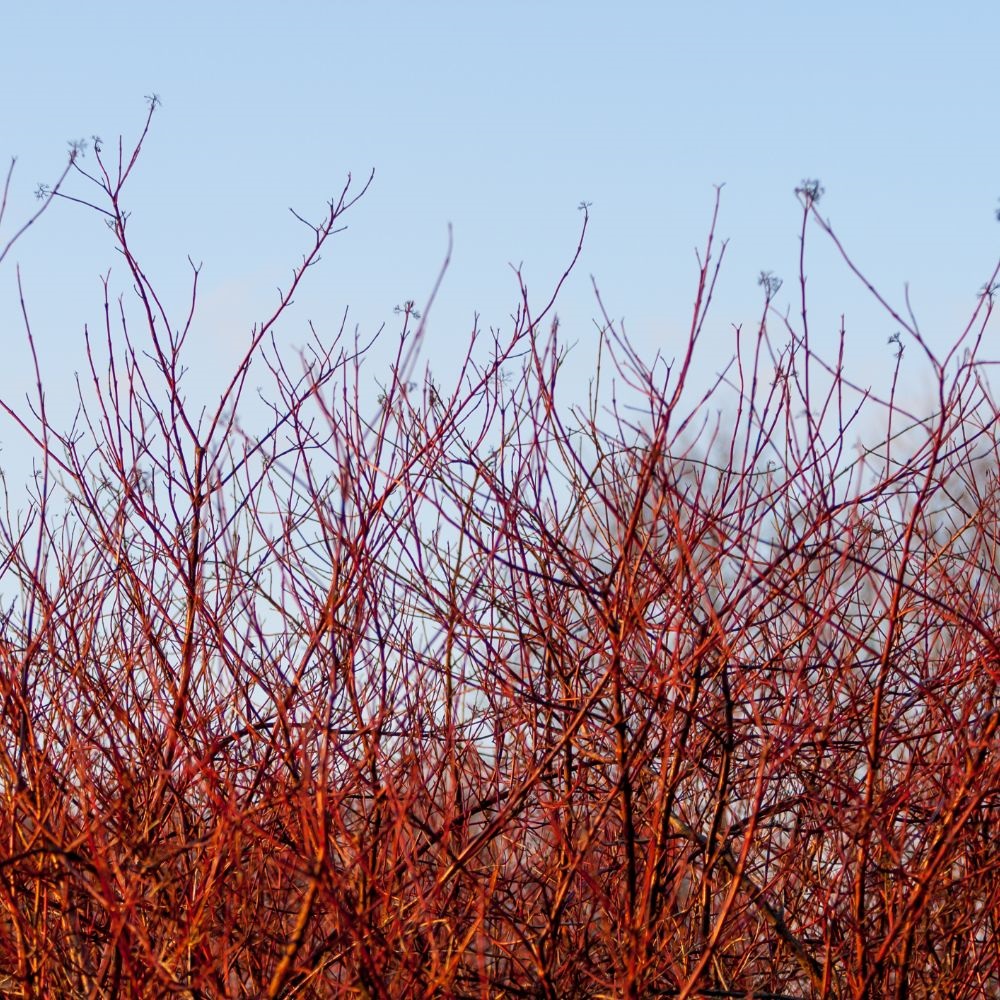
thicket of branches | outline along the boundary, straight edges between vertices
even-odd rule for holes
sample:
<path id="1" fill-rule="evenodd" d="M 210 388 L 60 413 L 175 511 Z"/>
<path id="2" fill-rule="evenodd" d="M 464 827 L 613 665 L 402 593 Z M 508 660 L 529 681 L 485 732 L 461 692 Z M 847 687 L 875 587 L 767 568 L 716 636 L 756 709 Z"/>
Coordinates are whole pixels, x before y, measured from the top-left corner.
<path id="1" fill-rule="evenodd" d="M 883 400 L 811 348 L 804 278 L 798 316 L 772 309 L 777 280 L 763 274 L 760 324 L 739 334 L 734 361 L 704 398 L 689 399 L 692 367 L 724 250 L 712 231 L 700 256 L 690 338 L 671 365 L 645 362 L 605 316 L 590 405 L 567 405 L 554 304 L 521 300 L 508 332 L 471 337 L 460 375 L 445 385 L 418 365 L 423 320 L 407 305 L 394 369 L 372 404 L 365 348 L 344 334 L 289 358 L 268 337 L 297 286 L 360 193 L 349 183 L 309 231 L 309 246 L 274 315 L 258 325 L 215 410 L 191 412 L 184 395 L 185 340 L 197 295 L 178 314 L 159 296 L 130 242 L 123 195 L 147 132 L 133 148 L 72 160 L 41 206 L 70 195 L 106 217 L 131 287 L 122 305 L 107 286 L 106 330 L 88 334 L 78 421 L 66 429 L 49 419 L 41 377 L 31 401 L 5 400 L 5 437 L 23 433 L 38 451 L 30 501 L 0 516 L 0 565 L 5 601 L 0 628 L 0 984 L 7 995 L 30 997 L 624 996 L 1000 997 L 1000 830 L 998 414 L 979 356 L 995 303 L 996 270 L 947 356 L 935 356 L 910 317 L 892 310 L 907 356 L 932 374 L 938 395 L 929 418 L 896 385 Z M 237 421 L 251 364 L 268 372 L 271 428 L 253 435 Z M 801 186 L 802 231 L 832 240 L 854 267 L 818 208 L 820 189 Z M 854 447 L 876 418 L 886 430 L 875 446 Z"/>

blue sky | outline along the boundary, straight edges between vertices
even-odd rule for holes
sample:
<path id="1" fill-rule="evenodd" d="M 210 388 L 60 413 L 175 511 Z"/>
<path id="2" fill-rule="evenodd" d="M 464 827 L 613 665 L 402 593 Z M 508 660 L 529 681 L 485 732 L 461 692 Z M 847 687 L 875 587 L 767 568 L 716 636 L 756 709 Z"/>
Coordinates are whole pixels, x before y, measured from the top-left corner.
<path id="1" fill-rule="evenodd" d="M 688 3 L 189 3 L 7 4 L 0 48 L 0 156 L 19 156 L 6 230 L 33 207 L 33 187 L 57 174 L 70 138 L 136 136 L 152 91 L 163 101 L 126 202 L 133 211 L 133 248 L 178 311 L 186 304 L 187 255 L 204 264 L 193 374 L 207 385 L 268 306 L 306 243 L 287 207 L 315 216 L 351 171 L 360 180 L 374 167 L 376 179 L 279 332 L 292 348 L 306 339 L 306 320 L 332 334 L 346 306 L 363 333 L 399 324 L 392 307 L 410 297 L 421 304 L 432 286 L 454 226 L 453 262 L 431 317 L 426 354 L 431 366 L 446 364 L 467 341 L 475 311 L 484 327 L 507 325 L 518 296 L 509 263 L 522 263 L 531 294 L 541 300 L 575 248 L 582 199 L 592 203 L 592 222 L 582 261 L 558 305 L 564 337 L 580 343 L 573 369 L 585 382 L 596 336 L 592 274 L 613 317 L 622 318 L 641 354 L 673 356 L 687 325 L 695 282 L 694 247 L 704 241 L 717 183 L 724 183 L 719 235 L 731 241 L 701 363 L 711 373 L 732 350 L 734 325 L 754 326 L 762 303 L 755 277 L 764 268 L 786 278 L 779 302 L 793 303 L 800 210 L 792 190 L 804 177 L 820 178 L 827 192 L 820 207 L 876 285 L 898 304 L 909 281 L 914 306 L 930 344 L 943 349 L 956 338 L 1000 250 L 1000 133 L 996 113 L 1000 4 L 994 2 Z M 13 264 L 19 262 L 44 369 L 57 393 L 83 364 L 82 329 L 101 320 L 99 274 L 116 264 L 110 240 L 96 216 L 61 203 L 33 229 L 0 268 L 0 320 L 6 361 L 0 372 L 0 394 L 22 398 L 28 362 L 17 311 Z M 891 322 L 882 317 L 818 232 L 812 232 L 808 261 L 815 337 L 831 346 L 843 312 L 852 373 L 875 384 L 892 367 Z M 923 386 L 926 372 L 913 353 L 903 377 Z M 7 458 L 21 446 L 6 427 L 0 439 Z"/>

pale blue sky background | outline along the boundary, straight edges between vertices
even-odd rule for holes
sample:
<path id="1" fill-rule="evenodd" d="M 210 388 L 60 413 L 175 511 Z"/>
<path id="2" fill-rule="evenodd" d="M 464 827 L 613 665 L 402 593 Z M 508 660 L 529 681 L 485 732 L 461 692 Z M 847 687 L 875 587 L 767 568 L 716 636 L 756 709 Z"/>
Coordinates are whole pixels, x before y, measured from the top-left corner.
<path id="1" fill-rule="evenodd" d="M 177 2 L 155 5 L 102 0 L 98 5 L 4 3 L 0 51 L 0 155 L 19 157 L 7 232 L 33 205 L 34 185 L 57 175 L 72 137 L 137 135 L 151 91 L 163 98 L 144 157 L 126 198 L 133 214 L 133 247 L 180 314 L 186 299 L 188 254 L 204 264 L 195 376 L 209 383 L 284 282 L 307 236 L 286 208 L 315 216 L 346 178 L 377 171 L 373 188 L 357 207 L 279 333 L 292 347 L 306 340 L 306 319 L 332 333 L 346 306 L 363 333 L 398 325 L 392 306 L 429 293 L 454 226 L 454 260 L 431 318 L 426 357 L 439 367 L 464 348 L 476 310 L 483 326 L 507 326 L 518 296 L 508 262 L 521 262 L 536 302 L 549 291 L 576 244 L 581 199 L 592 203 L 592 225 L 581 264 L 558 305 L 565 338 L 582 344 L 573 361 L 584 385 L 595 339 L 592 273 L 613 317 L 622 317 L 641 353 L 672 355 L 688 322 L 695 283 L 693 248 L 704 240 L 717 183 L 725 182 L 719 233 L 731 243 L 701 361 L 708 373 L 732 350 L 732 324 L 754 325 L 762 303 L 756 275 L 765 268 L 786 278 L 779 302 L 794 303 L 799 207 L 792 190 L 805 177 L 819 177 L 827 191 L 821 207 L 877 286 L 898 304 L 906 281 L 927 339 L 942 349 L 955 338 L 998 258 L 1000 4 L 993 0 L 963 2 L 715 3 L 478 2 L 366 3 Z M 16 250 L 42 360 L 56 393 L 82 364 L 82 327 L 101 321 L 99 274 L 116 263 L 108 234 L 94 215 L 61 203 L 31 231 Z M 846 314 L 850 369 L 875 383 L 892 368 L 891 324 L 876 311 L 817 231 L 808 256 L 815 336 L 833 343 L 841 312 Z M 27 355 L 16 307 L 13 259 L 0 268 L 1 393 L 19 399 L 26 389 Z M 0 431 L 5 465 L 22 446 L 6 425 Z M 926 372 L 913 352 L 904 375 L 916 389 Z"/>

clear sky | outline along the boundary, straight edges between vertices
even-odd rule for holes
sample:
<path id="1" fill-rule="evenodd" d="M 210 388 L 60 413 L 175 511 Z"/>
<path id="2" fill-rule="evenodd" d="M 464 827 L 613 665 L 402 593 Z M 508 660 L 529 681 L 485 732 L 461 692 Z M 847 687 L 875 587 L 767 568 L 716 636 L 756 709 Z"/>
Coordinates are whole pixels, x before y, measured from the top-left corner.
<path id="1" fill-rule="evenodd" d="M 708 371 L 731 351 L 733 324 L 753 325 L 761 310 L 757 273 L 770 269 L 787 280 L 780 297 L 793 304 L 799 207 L 792 190 L 804 178 L 820 178 L 827 192 L 820 206 L 876 285 L 898 304 L 909 281 L 914 308 L 931 343 L 942 348 L 955 339 L 1000 251 L 1000 127 L 998 123 L 1000 4 L 993 0 L 803 3 L 691 2 L 255 2 L 5 3 L 0 38 L 0 156 L 19 156 L 6 230 L 34 206 L 34 186 L 57 176 L 70 138 L 137 136 L 150 92 L 163 98 L 142 162 L 125 200 L 133 212 L 133 247 L 179 312 L 186 300 L 187 255 L 204 264 L 195 376 L 210 379 L 268 306 L 305 245 L 306 233 L 286 209 L 314 216 L 350 173 L 376 178 L 279 333 L 292 347 L 306 340 L 306 320 L 332 333 L 345 307 L 364 333 L 398 325 L 392 306 L 428 295 L 454 228 L 454 259 L 430 322 L 426 355 L 433 366 L 465 346 L 475 311 L 484 327 L 507 325 L 518 296 L 509 263 L 523 263 L 530 291 L 541 300 L 572 254 L 580 224 L 579 201 L 592 202 L 592 223 L 581 264 L 558 305 L 564 336 L 582 345 L 575 363 L 584 379 L 595 335 L 592 274 L 613 317 L 623 319 L 641 353 L 671 355 L 688 321 L 696 274 L 693 248 L 704 240 L 717 183 L 725 183 L 719 233 L 731 241 L 702 361 Z M 27 354 L 18 318 L 13 264 L 19 262 L 42 361 L 56 388 L 83 365 L 82 328 L 101 320 L 99 274 L 117 263 L 99 218 L 73 205 L 59 204 L 34 228 L 0 269 L 0 321 L 5 355 L 0 390 L 8 399 L 24 397 Z M 863 381 L 892 369 L 891 328 L 815 231 L 808 258 L 816 336 L 832 338 L 845 313 L 852 372 Z M 7 456 L 20 444 L 5 426 L 0 441 Z M 907 378 L 924 378 L 915 355 Z"/>

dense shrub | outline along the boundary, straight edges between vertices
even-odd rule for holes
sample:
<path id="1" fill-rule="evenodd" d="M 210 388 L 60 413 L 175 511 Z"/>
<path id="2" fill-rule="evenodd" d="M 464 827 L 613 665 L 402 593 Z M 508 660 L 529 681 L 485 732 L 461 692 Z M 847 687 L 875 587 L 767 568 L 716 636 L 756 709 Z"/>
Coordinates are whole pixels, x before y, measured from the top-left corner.
<path id="1" fill-rule="evenodd" d="M 4 607 L 0 637 L 0 970 L 7 995 L 33 997 L 627 996 L 1000 996 L 1000 790 L 997 685 L 1000 669 L 996 409 L 978 356 L 993 310 L 996 270 L 948 357 L 937 358 L 913 324 L 894 313 L 904 347 L 921 355 L 938 393 L 928 416 L 897 392 L 881 400 L 812 348 L 806 307 L 794 323 L 770 308 L 778 281 L 764 274 L 760 325 L 739 335 L 735 359 L 707 396 L 691 399 L 691 373 L 722 256 L 714 228 L 701 255 L 690 336 L 671 368 L 645 363 L 606 317 L 589 407 L 557 391 L 564 357 L 552 304 L 522 300 L 508 332 L 473 337 L 459 375 L 446 384 L 417 367 L 423 319 L 407 305 L 395 365 L 375 400 L 363 349 L 342 337 L 287 358 L 268 338 L 296 286 L 357 197 L 349 183 L 311 230 L 306 254 L 275 316 L 261 324 L 214 411 L 191 412 L 183 391 L 186 325 L 159 296 L 130 245 L 122 193 L 143 143 L 84 176 L 77 154 L 50 200 L 75 181 L 97 186 L 79 197 L 106 214 L 135 298 L 128 310 L 108 299 L 106 332 L 88 341 L 81 417 L 68 429 L 48 417 L 41 382 L 31 408 L 5 401 L 6 435 L 23 432 L 39 454 L 29 502 L 0 521 Z M 238 422 L 250 365 L 268 372 L 272 426 L 256 434 Z M 837 240 L 817 211 L 818 185 L 801 186 L 802 224 Z M 853 445 L 877 421 L 885 430 L 874 445 Z"/>

